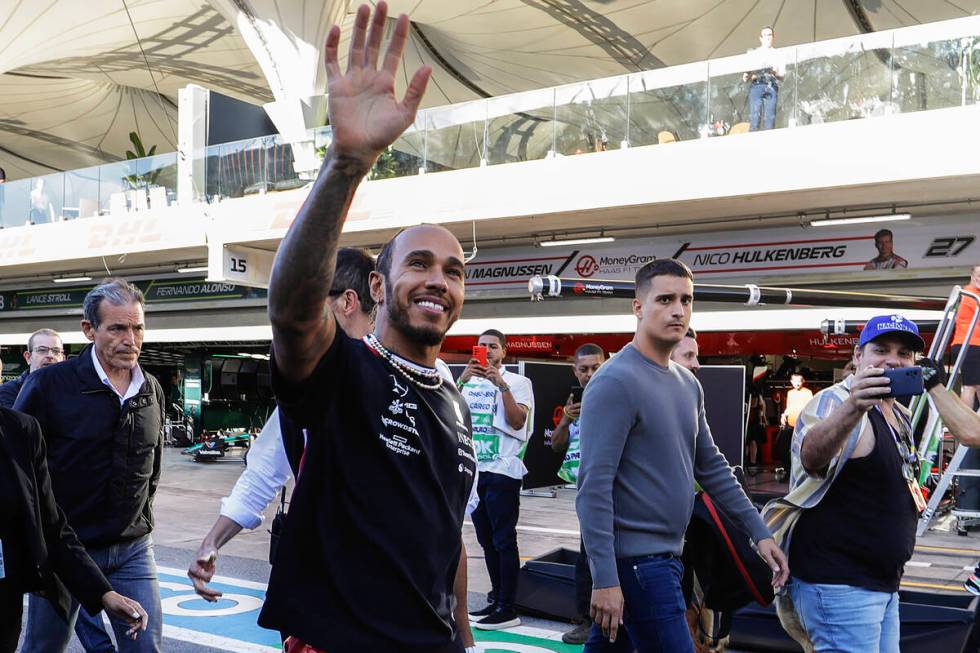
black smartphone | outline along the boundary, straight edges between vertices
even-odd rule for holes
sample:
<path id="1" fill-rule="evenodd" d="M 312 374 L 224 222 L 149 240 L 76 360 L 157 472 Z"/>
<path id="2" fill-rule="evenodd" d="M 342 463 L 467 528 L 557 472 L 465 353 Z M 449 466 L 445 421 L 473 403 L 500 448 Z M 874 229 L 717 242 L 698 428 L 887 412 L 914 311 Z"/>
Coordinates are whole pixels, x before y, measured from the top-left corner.
<path id="1" fill-rule="evenodd" d="M 572 403 L 581 403 L 583 395 L 584 389 L 582 386 L 577 385 L 573 385 L 571 388 Z"/>
<path id="2" fill-rule="evenodd" d="M 917 366 L 900 368 L 888 369 L 884 370 L 884 376 L 889 379 L 890 385 L 890 393 L 884 397 L 905 397 L 917 395 L 921 395 L 924 391 L 924 387 L 922 373 L 922 369 Z"/>

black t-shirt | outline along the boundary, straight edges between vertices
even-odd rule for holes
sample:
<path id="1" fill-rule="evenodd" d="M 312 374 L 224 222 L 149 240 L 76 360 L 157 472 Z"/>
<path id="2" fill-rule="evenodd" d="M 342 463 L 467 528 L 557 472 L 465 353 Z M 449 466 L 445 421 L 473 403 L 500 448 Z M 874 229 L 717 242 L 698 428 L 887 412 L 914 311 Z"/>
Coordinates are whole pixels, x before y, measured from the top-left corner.
<path id="1" fill-rule="evenodd" d="M 875 437 L 874 450 L 867 456 L 849 459 L 818 505 L 802 513 L 794 529 L 790 550 L 790 566 L 794 576 L 810 583 L 851 585 L 874 591 L 893 592 L 898 590 L 905 563 L 911 558 L 914 549 L 917 511 L 902 471 L 902 461 L 889 426 L 878 412 L 869 413 Z"/>
<path id="2" fill-rule="evenodd" d="M 259 622 L 331 653 L 394 651 L 402 653 L 445 653 L 463 651 L 452 614 L 455 605 L 453 586 L 461 549 L 461 526 L 476 468 L 468 407 L 451 382 L 435 390 L 420 389 L 367 346 L 338 332 L 333 344 L 308 380 L 298 387 L 283 380 L 272 360 L 273 385 L 282 415 L 298 428 L 307 429 L 308 439 L 303 465 L 293 494 Z"/>

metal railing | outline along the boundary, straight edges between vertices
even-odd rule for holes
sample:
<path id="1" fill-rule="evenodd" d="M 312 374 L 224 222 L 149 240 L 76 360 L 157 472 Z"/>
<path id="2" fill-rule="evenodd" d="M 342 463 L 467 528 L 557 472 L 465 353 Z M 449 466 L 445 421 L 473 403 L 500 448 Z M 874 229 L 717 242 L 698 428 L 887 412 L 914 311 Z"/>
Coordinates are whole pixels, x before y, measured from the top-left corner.
<path id="1" fill-rule="evenodd" d="M 592 153 L 628 147 L 669 144 L 687 140 L 731 136 L 766 127 L 766 109 L 772 108 L 771 127 L 777 129 L 976 104 L 980 98 L 980 17 L 969 17 L 773 50 L 765 55 L 757 52 L 421 110 L 414 124 L 383 154 L 372 173 L 372 178 L 386 178 Z M 177 153 L 171 153 L 11 182 L 0 187 L 0 226 L 9 227 L 170 205 L 176 201 Z M 192 157 L 205 157 L 205 201 L 212 201 L 302 186 L 313 176 L 295 171 L 292 146 L 276 135 L 211 146 Z M 321 152 L 330 143 L 330 127 L 310 131 L 308 141 Z M 929 134 L 904 134 L 911 141 Z"/>

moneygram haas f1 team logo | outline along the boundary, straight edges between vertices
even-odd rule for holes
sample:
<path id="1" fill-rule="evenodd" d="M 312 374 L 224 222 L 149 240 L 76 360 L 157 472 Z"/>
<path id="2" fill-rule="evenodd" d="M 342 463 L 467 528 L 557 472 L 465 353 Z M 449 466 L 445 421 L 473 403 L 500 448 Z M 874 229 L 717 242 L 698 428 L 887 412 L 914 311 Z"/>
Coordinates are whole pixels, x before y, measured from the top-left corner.
<path id="1" fill-rule="evenodd" d="M 580 257 L 576 263 L 575 268 L 576 272 L 582 277 L 589 278 L 599 270 L 599 264 L 593 256 L 587 254 Z"/>

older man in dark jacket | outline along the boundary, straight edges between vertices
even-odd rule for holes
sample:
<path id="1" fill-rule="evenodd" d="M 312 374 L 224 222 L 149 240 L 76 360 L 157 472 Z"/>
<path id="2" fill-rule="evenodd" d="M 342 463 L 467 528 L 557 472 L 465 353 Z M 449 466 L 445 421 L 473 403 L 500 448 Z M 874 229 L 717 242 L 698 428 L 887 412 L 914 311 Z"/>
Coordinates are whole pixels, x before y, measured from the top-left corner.
<path id="1" fill-rule="evenodd" d="M 138 363 L 144 333 L 143 296 L 140 290 L 121 279 L 109 280 L 91 290 L 84 300 L 82 330 L 91 342 L 75 359 L 30 373 L 13 408 L 34 416 L 40 423 L 48 448 L 48 460 L 54 493 L 82 543 L 113 586 L 143 604 L 151 615 L 161 615 L 158 583 L 150 536 L 153 526 L 151 506 L 160 473 L 165 399 L 160 383 L 142 371 Z M 79 612 L 77 603 L 72 605 L 66 621 L 47 600 L 31 596 L 23 653 L 57 652 L 65 650 Z M 163 625 L 158 617 L 150 623 L 147 635 L 132 642 L 116 627 L 120 652 L 159 652 Z M 90 618 L 83 623 L 89 630 L 102 627 Z"/>

